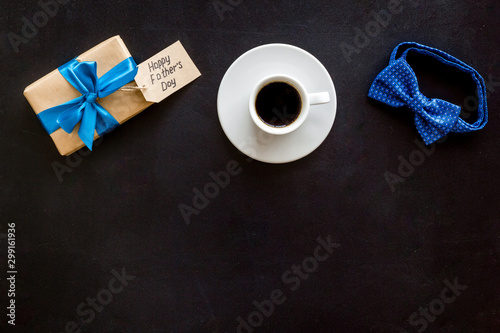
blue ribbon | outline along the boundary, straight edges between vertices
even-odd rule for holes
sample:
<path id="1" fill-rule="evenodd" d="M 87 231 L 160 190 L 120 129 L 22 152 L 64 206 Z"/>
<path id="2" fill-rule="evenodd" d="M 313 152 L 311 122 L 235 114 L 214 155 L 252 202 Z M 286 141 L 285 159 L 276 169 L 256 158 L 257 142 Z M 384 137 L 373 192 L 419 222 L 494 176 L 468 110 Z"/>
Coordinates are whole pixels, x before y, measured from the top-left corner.
<path id="1" fill-rule="evenodd" d="M 451 132 L 460 133 L 475 131 L 483 128 L 488 121 L 486 90 L 485 84 L 483 79 L 476 70 L 452 56 L 440 50 L 412 42 L 405 42 L 398 45 L 392 52 L 389 64 L 376 78 L 372 84 L 368 96 L 393 107 L 408 106 L 415 114 L 415 124 L 426 145 L 433 143 Z M 414 72 L 406 60 L 408 52 L 414 52 L 435 58 L 442 63 L 456 68 L 470 74 L 477 86 L 478 102 L 478 116 L 475 123 L 469 124 L 459 117 L 461 107 L 438 98 L 430 99 L 424 96 L 419 90 L 417 78 Z M 398 58 L 397 56 L 400 48 L 407 48 Z"/>
<path id="2" fill-rule="evenodd" d="M 39 119 L 47 132 L 51 134 L 58 129 L 61 128 L 68 133 L 72 133 L 76 125 L 80 122 L 80 127 L 78 131 L 79 136 L 88 148 L 92 151 L 92 147 L 95 131 L 101 136 L 109 132 L 119 125 L 118 121 L 106 110 L 96 102 L 96 99 L 106 97 L 134 79 L 138 71 L 137 65 L 131 56 L 121 62 L 99 78 L 97 76 L 97 66 L 96 62 L 80 62 L 74 59 L 58 68 L 62 76 L 75 88 L 83 95 L 60 105 L 45 110 L 38 114 Z"/>

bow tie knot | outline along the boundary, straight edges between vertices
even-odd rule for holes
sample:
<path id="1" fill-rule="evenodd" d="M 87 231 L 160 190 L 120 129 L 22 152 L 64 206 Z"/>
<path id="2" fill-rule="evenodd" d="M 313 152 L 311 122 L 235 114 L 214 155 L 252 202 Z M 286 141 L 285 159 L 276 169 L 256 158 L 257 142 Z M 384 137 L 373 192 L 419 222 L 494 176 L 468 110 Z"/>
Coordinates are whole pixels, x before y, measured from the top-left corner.
<path id="1" fill-rule="evenodd" d="M 407 103 L 408 103 L 408 107 L 415 113 L 421 113 L 424 109 L 430 105 L 431 101 L 431 100 L 426 97 L 419 91 L 415 91 L 413 96 L 412 97 Z"/>

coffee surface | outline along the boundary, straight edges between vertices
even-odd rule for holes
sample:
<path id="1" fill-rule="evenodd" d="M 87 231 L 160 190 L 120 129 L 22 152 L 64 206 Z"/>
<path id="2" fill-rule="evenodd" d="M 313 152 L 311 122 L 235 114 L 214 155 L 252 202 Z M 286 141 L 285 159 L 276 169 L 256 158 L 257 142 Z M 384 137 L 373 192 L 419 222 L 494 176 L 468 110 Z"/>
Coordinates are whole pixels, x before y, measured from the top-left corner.
<path id="1" fill-rule="evenodd" d="M 274 127 L 284 127 L 289 125 L 295 121 L 299 116 L 302 105 L 300 94 L 293 86 L 285 82 L 271 82 L 262 88 L 257 95 L 255 105 L 258 115 L 265 124 Z"/>

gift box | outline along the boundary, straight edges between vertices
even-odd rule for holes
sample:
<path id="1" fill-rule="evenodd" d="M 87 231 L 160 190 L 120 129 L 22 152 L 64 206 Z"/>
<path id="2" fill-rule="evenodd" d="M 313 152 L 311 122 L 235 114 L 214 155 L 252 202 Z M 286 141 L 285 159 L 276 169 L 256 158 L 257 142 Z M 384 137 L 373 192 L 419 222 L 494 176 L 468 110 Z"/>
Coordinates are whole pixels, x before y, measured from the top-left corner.
<path id="1" fill-rule="evenodd" d="M 85 120 L 87 124 L 83 125 L 83 121 L 74 122 L 72 126 L 64 125 L 64 123 L 73 121 L 75 117 L 80 116 L 87 111 L 82 103 L 92 104 L 92 108 L 97 110 L 97 119 L 96 130 L 92 129 L 94 134 L 92 139 L 92 131 L 88 131 L 87 145 L 90 149 L 93 141 L 99 137 L 98 133 L 103 134 L 141 112 L 153 103 L 146 101 L 142 93 L 133 80 L 135 75 L 133 71 L 137 71 L 135 63 L 120 36 L 115 36 L 103 42 L 84 53 L 71 62 L 51 72 L 27 87 L 23 93 L 54 142 L 61 155 L 69 155 L 86 146 L 79 131 L 81 125 L 85 127 L 94 120 Z M 106 80 L 108 85 L 97 93 L 92 92 L 85 94 L 75 88 L 81 80 L 88 85 L 102 86 L 102 83 L 95 83 L 97 78 Z M 71 84 L 66 77 L 73 75 L 71 71 L 80 65 L 80 72 L 85 73 L 96 71 L 96 78 L 76 78 Z M 69 103 L 74 106 L 66 106 L 66 108 L 73 108 L 72 113 L 60 111 L 58 115 L 48 121 L 43 117 L 48 114 L 47 110 L 52 110 L 65 107 L 59 107 Z M 98 131 L 100 125 L 106 131 Z M 124 70 L 128 70 L 127 75 L 122 74 Z M 83 117 L 92 118 L 93 116 L 83 115 Z M 71 73 L 63 76 L 66 71 Z"/>

